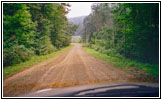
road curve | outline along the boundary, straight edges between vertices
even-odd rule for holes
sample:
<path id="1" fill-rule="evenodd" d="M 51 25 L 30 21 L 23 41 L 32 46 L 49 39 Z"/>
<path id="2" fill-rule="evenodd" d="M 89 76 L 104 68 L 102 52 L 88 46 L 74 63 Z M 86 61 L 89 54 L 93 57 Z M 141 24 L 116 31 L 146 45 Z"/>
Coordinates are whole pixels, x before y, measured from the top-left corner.
<path id="1" fill-rule="evenodd" d="M 109 65 L 105 62 L 95 58 L 95 57 L 91 56 L 85 52 L 82 48 L 81 44 L 74 43 L 72 48 L 71 48 L 63 53 L 60 54 L 54 58 L 44 61 L 30 68 L 16 74 L 4 80 L 3 81 L 3 96 L 17 96 L 35 91 L 46 88 L 57 88 L 70 86 L 88 84 L 96 83 L 111 82 L 127 82 L 133 78 L 135 77 L 133 76 L 128 73 L 117 68 L 113 67 Z"/>

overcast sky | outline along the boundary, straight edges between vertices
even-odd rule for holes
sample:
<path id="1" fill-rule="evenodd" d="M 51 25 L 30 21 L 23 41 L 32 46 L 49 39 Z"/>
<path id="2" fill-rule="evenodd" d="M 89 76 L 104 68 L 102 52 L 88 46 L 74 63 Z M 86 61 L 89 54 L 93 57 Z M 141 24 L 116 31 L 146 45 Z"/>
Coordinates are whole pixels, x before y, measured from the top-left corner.
<path id="1" fill-rule="evenodd" d="M 68 19 L 69 18 L 81 16 L 89 15 L 91 11 L 91 7 L 92 3 L 88 2 L 70 2 L 72 3 L 68 3 L 72 6 L 70 7 L 71 11 L 67 14 Z"/>

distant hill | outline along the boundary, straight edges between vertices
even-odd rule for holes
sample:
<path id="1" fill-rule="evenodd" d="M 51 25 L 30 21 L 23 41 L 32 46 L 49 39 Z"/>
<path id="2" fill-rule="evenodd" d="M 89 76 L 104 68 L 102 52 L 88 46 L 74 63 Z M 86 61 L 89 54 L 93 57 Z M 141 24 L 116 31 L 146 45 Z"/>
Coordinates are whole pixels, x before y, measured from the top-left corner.
<path id="1" fill-rule="evenodd" d="M 76 32 L 75 31 L 75 35 L 80 35 L 81 36 L 83 29 L 83 24 L 84 18 L 87 16 L 81 16 L 79 17 L 69 18 L 68 20 L 70 23 L 79 25 L 79 26 Z"/>

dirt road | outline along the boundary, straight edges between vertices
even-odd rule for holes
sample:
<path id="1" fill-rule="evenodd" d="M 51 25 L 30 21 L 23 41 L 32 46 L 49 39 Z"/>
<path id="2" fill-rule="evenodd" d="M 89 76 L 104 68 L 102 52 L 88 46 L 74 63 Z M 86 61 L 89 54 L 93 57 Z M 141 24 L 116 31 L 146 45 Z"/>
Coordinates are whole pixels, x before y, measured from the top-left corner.
<path id="1" fill-rule="evenodd" d="M 84 51 L 82 49 L 81 44 L 73 44 L 73 47 L 66 51 L 67 52 L 62 53 L 56 57 L 43 62 L 23 71 L 12 76 L 8 78 L 3 81 L 3 95 L 6 96 L 17 96 L 25 94 L 31 92 L 46 88 L 50 88 L 63 87 L 76 85 L 89 84 L 103 82 L 124 82 L 128 81 L 134 77 L 133 75 L 128 74 L 128 73 L 116 68 L 111 66 L 104 62 L 99 60 L 94 57 L 91 56 Z"/>

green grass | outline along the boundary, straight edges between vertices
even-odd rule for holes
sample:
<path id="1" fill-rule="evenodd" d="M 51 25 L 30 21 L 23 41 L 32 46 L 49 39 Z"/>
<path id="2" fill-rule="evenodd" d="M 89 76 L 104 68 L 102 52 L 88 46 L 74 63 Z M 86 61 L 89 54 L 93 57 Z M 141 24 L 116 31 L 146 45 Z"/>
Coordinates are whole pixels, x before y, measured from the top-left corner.
<path id="1" fill-rule="evenodd" d="M 112 65 L 116 67 L 118 67 L 124 70 L 128 70 L 129 67 L 137 67 L 141 70 L 147 72 L 145 73 L 149 73 L 147 74 L 151 76 L 159 77 L 159 65 L 157 64 L 152 64 L 142 63 L 130 60 L 123 57 L 117 57 L 107 56 L 107 55 L 94 50 L 94 49 L 89 48 L 87 47 L 83 47 L 83 49 L 91 55 L 96 57 L 97 58 L 98 58 L 107 62 Z"/>
<path id="2" fill-rule="evenodd" d="M 26 68 L 28 68 L 41 62 L 42 61 L 46 60 L 50 58 L 54 57 L 59 54 L 67 50 L 73 46 L 71 44 L 70 46 L 62 48 L 62 49 L 46 55 L 42 56 L 35 56 L 31 57 L 31 59 L 27 61 L 16 65 L 5 67 L 3 69 L 3 77 L 5 78 L 10 75 L 23 70 Z"/>

